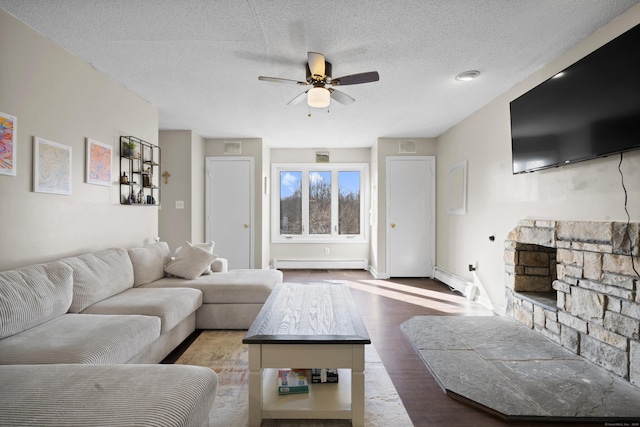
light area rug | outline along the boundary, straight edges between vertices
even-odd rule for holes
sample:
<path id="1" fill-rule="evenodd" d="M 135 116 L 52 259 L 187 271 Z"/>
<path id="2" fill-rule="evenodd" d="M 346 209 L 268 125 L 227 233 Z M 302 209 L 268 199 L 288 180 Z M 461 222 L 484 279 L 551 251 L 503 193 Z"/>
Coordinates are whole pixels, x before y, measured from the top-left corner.
<path id="1" fill-rule="evenodd" d="M 180 364 L 205 366 L 214 370 L 218 376 L 218 389 L 217 396 L 209 416 L 210 426 L 229 427 L 248 427 L 248 346 L 241 343 L 247 331 L 203 331 L 195 341 L 175 363 Z M 365 425 L 373 427 L 404 427 L 413 425 L 374 346 L 365 345 Z M 351 426 L 350 420 L 263 420 L 262 427 L 281 426 Z"/>

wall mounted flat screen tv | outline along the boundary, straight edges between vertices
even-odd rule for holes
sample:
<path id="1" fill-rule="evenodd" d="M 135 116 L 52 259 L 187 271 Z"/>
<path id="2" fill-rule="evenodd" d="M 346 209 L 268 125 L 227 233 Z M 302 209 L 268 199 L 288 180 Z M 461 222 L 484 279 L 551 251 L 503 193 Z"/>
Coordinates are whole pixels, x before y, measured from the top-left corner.
<path id="1" fill-rule="evenodd" d="M 590 54 L 510 103 L 512 143 L 513 174 L 519 174 L 568 164 L 640 148 L 640 76 L 637 71 L 640 60 L 640 24 Z"/>

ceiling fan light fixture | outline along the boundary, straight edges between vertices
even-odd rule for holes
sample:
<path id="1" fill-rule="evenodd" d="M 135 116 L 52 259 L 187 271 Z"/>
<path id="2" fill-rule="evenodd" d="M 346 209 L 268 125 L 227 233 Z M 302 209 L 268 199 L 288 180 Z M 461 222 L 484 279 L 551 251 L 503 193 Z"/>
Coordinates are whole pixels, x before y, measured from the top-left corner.
<path id="1" fill-rule="evenodd" d="M 330 92 L 326 88 L 320 87 L 314 87 L 307 92 L 307 101 L 309 106 L 313 108 L 325 108 L 329 106 L 330 102 Z"/>
<path id="2" fill-rule="evenodd" d="M 456 76 L 455 79 L 461 81 L 470 81 L 475 79 L 476 78 L 480 75 L 480 71 L 474 70 L 470 70 L 461 73 Z"/>

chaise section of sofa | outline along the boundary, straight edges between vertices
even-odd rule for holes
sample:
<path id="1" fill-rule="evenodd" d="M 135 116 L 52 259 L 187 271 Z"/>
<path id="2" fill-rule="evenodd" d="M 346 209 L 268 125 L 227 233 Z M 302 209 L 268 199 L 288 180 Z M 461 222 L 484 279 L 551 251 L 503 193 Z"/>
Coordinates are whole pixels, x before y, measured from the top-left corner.
<path id="1" fill-rule="evenodd" d="M 176 277 L 165 277 L 144 285 L 143 288 L 162 288 L 185 287 L 201 290 L 203 296 L 203 303 L 196 313 L 196 329 L 248 329 L 253 322 L 275 286 L 283 280 L 282 272 L 278 270 L 261 270 L 239 269 L 226 272 L 203 275 L 191 281 Z"/>
<path id="2" fill-rule="evenodd" d="M 217 375 L 210 368 L 181 365 L 66 365 L 20 365 L 0 366 L 0 426 L 99 426 L 103 427 L 154 426 L 209 426 L 209 413 L 217 392 Z"/>

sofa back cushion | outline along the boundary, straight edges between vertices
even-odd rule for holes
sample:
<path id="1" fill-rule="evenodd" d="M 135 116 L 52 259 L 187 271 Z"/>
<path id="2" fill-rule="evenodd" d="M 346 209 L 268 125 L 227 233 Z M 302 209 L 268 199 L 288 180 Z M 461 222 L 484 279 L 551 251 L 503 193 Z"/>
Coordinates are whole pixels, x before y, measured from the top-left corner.
<path id="1" fill-rule="evenodd" d="M 91 305 L 133 287 L 133 268 L 126 249 L 113 248 L 76 257 L 68 258 L 61 260 L 73 269 L 73 300 L 69 309 L 69 313 L 78 313 Z"/>
<path id="2" fill-rule="evenodd" d="M 19 269 L 0 272 L 0 339 L 6 338 L 43 323 L 66 313 L 71 304 L 73 287 L 72 270 L 69 266 L 61 262 L 57 261 L 51 263 L 28 266 Z"/>
<path id="3" fill-rule="evenodd" d="M 164 267 L 171 261 L 171 257 L 169 247 L 166 242 L 158 242 L 158 243 L 140 248 L 128 249 L 129 256 L 133 265 L 134 273 L 134 287 L 136 287 L 149 283 L 164 277 Z"/>

